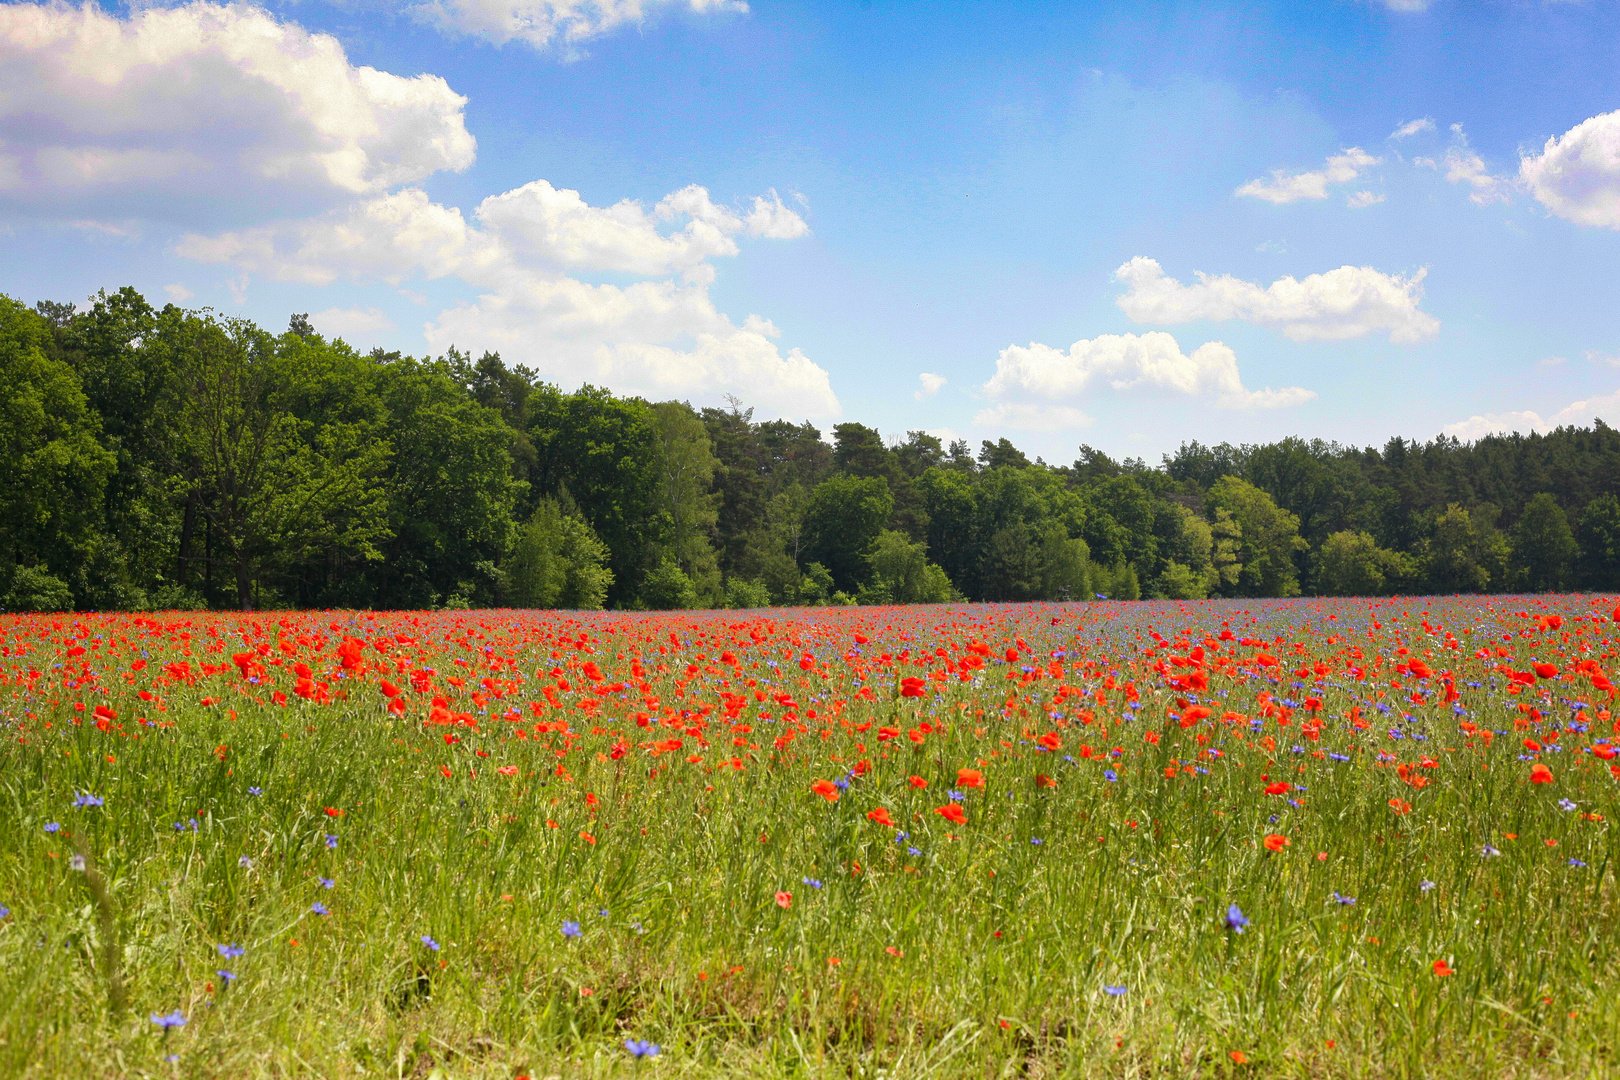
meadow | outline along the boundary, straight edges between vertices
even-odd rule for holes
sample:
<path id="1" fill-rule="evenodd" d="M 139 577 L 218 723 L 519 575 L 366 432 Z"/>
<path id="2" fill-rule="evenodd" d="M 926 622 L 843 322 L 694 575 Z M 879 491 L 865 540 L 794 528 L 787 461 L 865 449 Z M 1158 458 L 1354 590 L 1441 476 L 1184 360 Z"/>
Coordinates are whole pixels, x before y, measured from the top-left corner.
<path id="1" fill-rule="evenodd" d="M 1612 716 L 1620 611 L 1611 595 L 837 608 L 656 614 L 503 611 L 0 616 L 0 1075 L 35 1077 L 1057 1077 L 1584 1077 L 1620 1075 L 1611 1041 L 1620 1019 L 1620 908 L 1616 893 L 1620 725 Z"/>

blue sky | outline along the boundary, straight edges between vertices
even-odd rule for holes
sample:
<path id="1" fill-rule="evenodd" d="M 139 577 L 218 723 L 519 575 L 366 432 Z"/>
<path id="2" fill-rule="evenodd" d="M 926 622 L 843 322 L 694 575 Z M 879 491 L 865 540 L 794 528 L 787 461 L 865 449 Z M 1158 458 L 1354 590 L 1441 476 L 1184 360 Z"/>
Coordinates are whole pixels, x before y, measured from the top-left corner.
<path id="1" fill-rule="evenodd" d="M 732 393 L 764 414 L 1013 441 L 1058 463 L 1083 443 L 1153 461 L 1185 439 L 1251 441 L 1297 434 L 1359 444 L 1620 419 L 1620 7 L 1612 1 L 982 4 L 688 0 L 304 0 L 255 8 L 208 4 L 90 8 L 0 5 L 0 211 L 9 230 L 0 289 L 23 300 L 76 300 L 120 285 L 282 328 L 294 310 L 361 348 L 497 350 L 555 380 L 712 405 Z"/>

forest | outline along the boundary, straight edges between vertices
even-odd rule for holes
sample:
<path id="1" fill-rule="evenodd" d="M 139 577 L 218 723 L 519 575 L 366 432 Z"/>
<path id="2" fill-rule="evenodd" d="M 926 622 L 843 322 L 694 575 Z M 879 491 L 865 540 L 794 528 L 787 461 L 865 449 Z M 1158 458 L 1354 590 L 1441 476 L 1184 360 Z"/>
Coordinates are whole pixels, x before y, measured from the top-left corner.
<path id="1" fill-rule="evenodd" d="M 282 334 L 208 311 L 153 306 L 128 287 L 78 305 L 0 299 L 0 606 L 5 611 L 332 608 L 409 609 L 488 607 L 660 609 L 1025 600 L 1386 595 L 1620 589 L 1620 434 L 1608 425 L 1460 440 L 1391 438 L 1379 449 L 1295 437 L 1257 446 L 1186 442 L 1156 465 L 1079 446 L 1071 464 L 1031 460 L 1006 438 L 974 448 L 914 430 L 897 439 L 854 421 L 822 429 L 781 419 L 757 421 L 744 401 L 713 409 L 626 397 L 589 385 L 569 393 L 490 353 L 420 358 L 324 339 L 298 314 Z"/>

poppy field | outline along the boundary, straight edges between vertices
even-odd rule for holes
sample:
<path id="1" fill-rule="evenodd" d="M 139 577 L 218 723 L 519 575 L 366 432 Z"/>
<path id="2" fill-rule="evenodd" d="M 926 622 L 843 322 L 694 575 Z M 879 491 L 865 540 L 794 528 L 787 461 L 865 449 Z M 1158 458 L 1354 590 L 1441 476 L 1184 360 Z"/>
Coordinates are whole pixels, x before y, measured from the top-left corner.
<path id="1" fill-rule="evenodd" d="M 1613 715 L 1620 612 L 1612 595 L 932 606 L 657 613 L 482 611 L 0 616 L 0 1074 L 39 1077 L 1001 1076 L 1591 1077 L 1620 1073 L 1620 907 L 1616 893 L 1620 728 Z"/>

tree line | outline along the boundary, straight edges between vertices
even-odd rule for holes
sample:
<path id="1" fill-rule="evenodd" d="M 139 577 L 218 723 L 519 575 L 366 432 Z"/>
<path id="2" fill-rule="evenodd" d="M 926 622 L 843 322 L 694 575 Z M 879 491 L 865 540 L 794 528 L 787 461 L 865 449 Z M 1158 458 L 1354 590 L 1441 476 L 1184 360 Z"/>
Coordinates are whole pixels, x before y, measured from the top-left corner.
<path id="1" fill-rule="evenodd" d="M 1605 424 L 1475 441 L 1390 439 L 1380 450 L 1296 438 L 1260 445 L 1186 443 L 1156 466 L 1081 446 L 1071 465 L 1032 461 L 1009 441 L 947 444 L 921 430 L 888 441 L 867 425 L 756 421 L 741 401 L 716 409 L 622 397 L 592 386 L 568 393 L 492 353 L 420 358 L 324 339 L 299 315 L 282 334 L 204 310 L 156 309 L 129 287 L 76 305 L 0 300 L 0 608 L 22 610 L 184 608 L 693 607 L 1159 597 L 1349 595 L 1620 588 L 1620 434 Z"/>

